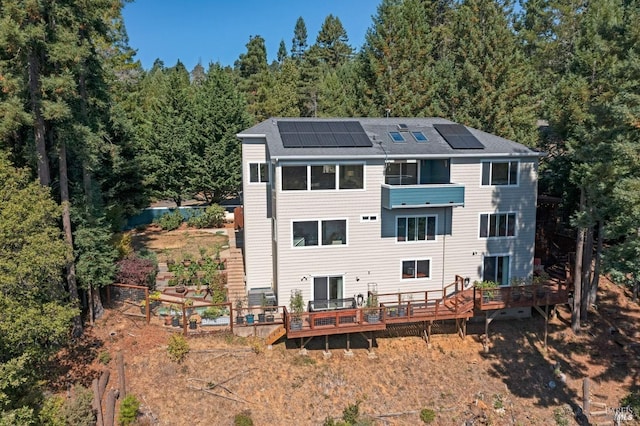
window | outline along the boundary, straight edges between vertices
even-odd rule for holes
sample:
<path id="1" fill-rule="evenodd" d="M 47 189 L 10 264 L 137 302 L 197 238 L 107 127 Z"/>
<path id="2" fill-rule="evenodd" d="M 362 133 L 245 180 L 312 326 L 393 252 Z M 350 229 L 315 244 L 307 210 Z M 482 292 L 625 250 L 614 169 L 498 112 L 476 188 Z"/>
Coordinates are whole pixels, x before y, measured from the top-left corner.
<path id="1" fill-rule="evenodd" d="M 392 162 L 387 164 L 386 170 L 385 183 L 391 185 L 412 185 L 417 184 L 417 163 L 397 162 Z"/>
<path id="2" fill-rule="evenodd" d="M 307 166 L 282 166 L 282 190 L 307 190 Z"/>
<path id="3" fill-rule="evenodd" d="M 389 134 L 394 142 L 405 142 L 405 140 L 403 136 L 400 132 L 392 131 L 388 133 Z"/>
<path id="4" fill-rule="evenodd" d="M 311 190 L 336 189 L 336 165 L 311 165 Z"/>
<path id="5" fill-rule="evenodd" d="M 343 165 L 339 165 L 339 173 L 340 177 L 339 182 L 339 189 L 343 190 L 346 189 L 364 189 L 364 168 L 362 164 L 353 165 L 349 164 L 345 164 Z"/>
<path id="6" fill-rule="evenodd" d="M 483 281 L 492 281 L 496 282 L 500 285 L 508 285 L 509 281 L 509 256 L 485 256 L 483 260 Z"/>
<path id="7" fill-rule="evenodd" d="M 301 190 L 335 190 L 364 189 L 364 164 L 313 164 L 311 165 L 296 165 L 282 166 L 282 191 Z"/>
<path id="8" fill-rule="evenodd" d="M 397 242 L 436 240 L 436 216 L 418 216 L 416 217 L 397 217 Z"/>
<path id="9" fill-rule="evenodd" d="M 421 260 L 406 260 L 402 261 L 402 279 L 411 279 L 430 278 L 430 260 L 426 259 Z"/>
<path id="10" fill-rule="evenodd" d="M 347 245 L 347 235 L 346 220 L 324 220 L 320 221 L 314 220 L 312 221 L 297 221 L 293 222 L 293 238 L 292 243 L 293 247 L 319 246 L 318 245 L 326 246 Z"/>
<path id="11" fill-rule="evenodd" d="M 299 222 L 293 222 L 293 247 L 314 246 L 318 245 L 318 221 L 301 221 Z"/>
<path id="12" fill-rule="evenodd" d="M 511 237 L 515 236 L 516 220 L 516 213 L 498 213 L 494 214 L 480 214 L 480 238 L 505 237 Z"/>
<path id="13" fill-rule="evenodd" d="M 414 138 L 416 141 L 417 142 L 427 142 L 428 140 L 426 136 L 420 131 L 412 131 L 411 133 Z"/>
<path id="14" fill-rule="evenodd" d="M 250 182 L 255 183 L 264 183 L 269 182 L 268 164 L 264 163 L 250 163 L 249 166 Z"/>
<path id="15" fill-rule="evenodd" d="M 518 169 L 519 163 L 516 161 L 495 161 L 491 162 L 482 162 L 482 185 L 518 185 Z"/>

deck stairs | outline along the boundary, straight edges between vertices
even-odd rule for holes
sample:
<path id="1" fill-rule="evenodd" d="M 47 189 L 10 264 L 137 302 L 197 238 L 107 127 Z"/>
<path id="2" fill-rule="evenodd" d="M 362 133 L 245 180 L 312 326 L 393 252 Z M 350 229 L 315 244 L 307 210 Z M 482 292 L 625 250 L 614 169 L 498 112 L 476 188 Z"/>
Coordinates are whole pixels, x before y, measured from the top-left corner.
<path id="1" fill-rule="evenodd" d="M 473 289 L 467 289 L 465 290 L 457 291 L 449 295 L 443 299 L 443 305 L 450 310 L 461 314 L 464 313 L 472 312 L 474 308 L 474 304 Z"/>
<path id="2" fill-rule="evenodd" d="M 267 345 L 271 345 L 273 344 L 281 338 L 287 334 L 286 330 L 284 326 L 285 325 L 279 325 L 279 326 L 269 333 L 269 334 L 265 339 L 265 344 Z"/>

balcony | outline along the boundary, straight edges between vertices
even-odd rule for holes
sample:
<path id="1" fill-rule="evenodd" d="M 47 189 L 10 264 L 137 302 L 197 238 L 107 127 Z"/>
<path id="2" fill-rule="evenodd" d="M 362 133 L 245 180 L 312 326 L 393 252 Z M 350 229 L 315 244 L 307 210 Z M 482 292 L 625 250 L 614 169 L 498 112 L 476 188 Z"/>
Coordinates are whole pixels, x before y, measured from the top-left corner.
<path id="1" fill-rule="evenodd" d="M 464 201 L 465 189 L 464 185 L 451 183 L 447 184 L 398 185 L 382 184 L 382 206 L 387 209 L 411 208 L 426 207 L 435 207 L 464 206 Z"/>

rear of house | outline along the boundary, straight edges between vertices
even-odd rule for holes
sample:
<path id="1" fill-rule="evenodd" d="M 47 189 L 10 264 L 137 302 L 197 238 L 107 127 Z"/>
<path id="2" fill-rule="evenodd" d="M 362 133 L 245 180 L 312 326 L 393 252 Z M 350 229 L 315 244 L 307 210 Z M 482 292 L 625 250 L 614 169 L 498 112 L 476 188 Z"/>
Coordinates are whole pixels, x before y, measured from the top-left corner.
<path id="1" fill-rule="evenodd" d="M 475 281 L 490 280 L 507 286 L 512 279 L 531 276 L 533 272 L 538 153 L 520 144 L 439 118 L 341 118 L 337 119 L 276 118 L 265 121 L 239 134 L 242 144 L 246 285 L 247 289 L 272 288 L 280 305 L 288 305 L 292 290 L 301 290 L 305 301 L 323 301 L 357 297 L 373 290 L 382 293 L 440 290 L 462 275 L 466 286 L 472 286 Z"/>

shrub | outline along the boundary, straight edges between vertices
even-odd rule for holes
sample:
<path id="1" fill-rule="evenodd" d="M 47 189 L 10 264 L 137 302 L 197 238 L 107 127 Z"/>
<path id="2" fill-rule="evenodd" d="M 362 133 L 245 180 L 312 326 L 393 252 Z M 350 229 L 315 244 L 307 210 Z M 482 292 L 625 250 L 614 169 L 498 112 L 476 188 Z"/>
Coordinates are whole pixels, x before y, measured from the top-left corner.
<path id="1" fill-rule="evenodd" d="M 156 264 L 151 260 L 138 257 L 134 255 L 135 256 L 130 256 L 118 262 L 117 265 L 118 270 L 116 278 L 117 282 L 134 285 L 153 287 L 154 285 L 157 269 Z"/>
<path id="2" fill-rule="evenodd" d="M 105 351 L 104 351 L 100 353 L 98 357 L 98 361 L 102 364 L 106 365 L 110 362 L 112 358 L 109 352 Z"/>
<path id="3" fill-rule="evenodd" d="M 253 421 L 251 417 L 251 412 L 248 410 L 243 410 L 243 411 L 239 413 L 234 416 L 234 426 L 252 426 L 254 425 Z"/>
<path id="4" fill-rule="evenodd" d="M 420 418 L 423 423 L 428 424 L 432 423 L 435 419 L 435 412 L 433 409 L 423 408 L 420 412 Z"/>
<path id="5" fill-rule="evenodd" d="M 120 405 L 120 411 L 118 419 L 119 423 L 126 426 L 133 424 L 136 420 L 138 415 L 138 410 L 140 406 L 140 403 L 136 397 L 132 394 L 128 394 L 122 401 Z"/>
<path id="6" fill-rule="evenodd" d="M 65 401 L 61 396 L 50 396 L 44 400 L 42 407 L 39 414 L 39 418 L 40 424 L 51 426 L 66 426 L 65 420 L 62 412 Z"/>
<path id="7" fill-rule="evenodd" d="M 71 399 L 65 402 L 62 412 L 66 424 L 81 426 L 93 426 L 95 423 L 95 418 L 92 407 L 93 392 L 81 386 L 74 386 L 75 396 Z"/>
<path id="8" fill-rule="evenodd" d="M 640 419 L 640 389 L 633 391 L 620 400 L 620 407 L 629 407 L 633 415 L 636 419 Z"/>
<path id="9" fill-rule="evenodd" d="M 131 233 L 127 232 L 114 234 L 112 238 L 112 243 L 115 249 L 117 250 L 119 259 L 122 259 L 130 255 L 133 253 L 132 238 Z"/>
<path id="10" fill-rule="evenodd" d="M 170 360 L 180 363 L 184 360 L 190 349 L 185 337 L 180 334 L 174 334 L 170 337 L 167 350 Z"/>
<path id="11" fill-rule="evenodd" d="M 158 218 L 153 221 L 158 225 L 164 230 L 171 231 L 179 228 L 182 223 L 184 219 L 182 215 L 178 209 L 176 209 L 171 212 L 166 213 L 162 215 Z"/>
<path id="12" fill-rule="evenodd" d="M 217 204 L 213 204 L 205 209 L 201 214 L 195 215 L 189 218 L 188 222 L 189 226 L 200 228 L 218 228 L 224 226 L 225 214 L 225 209 Z"/>

